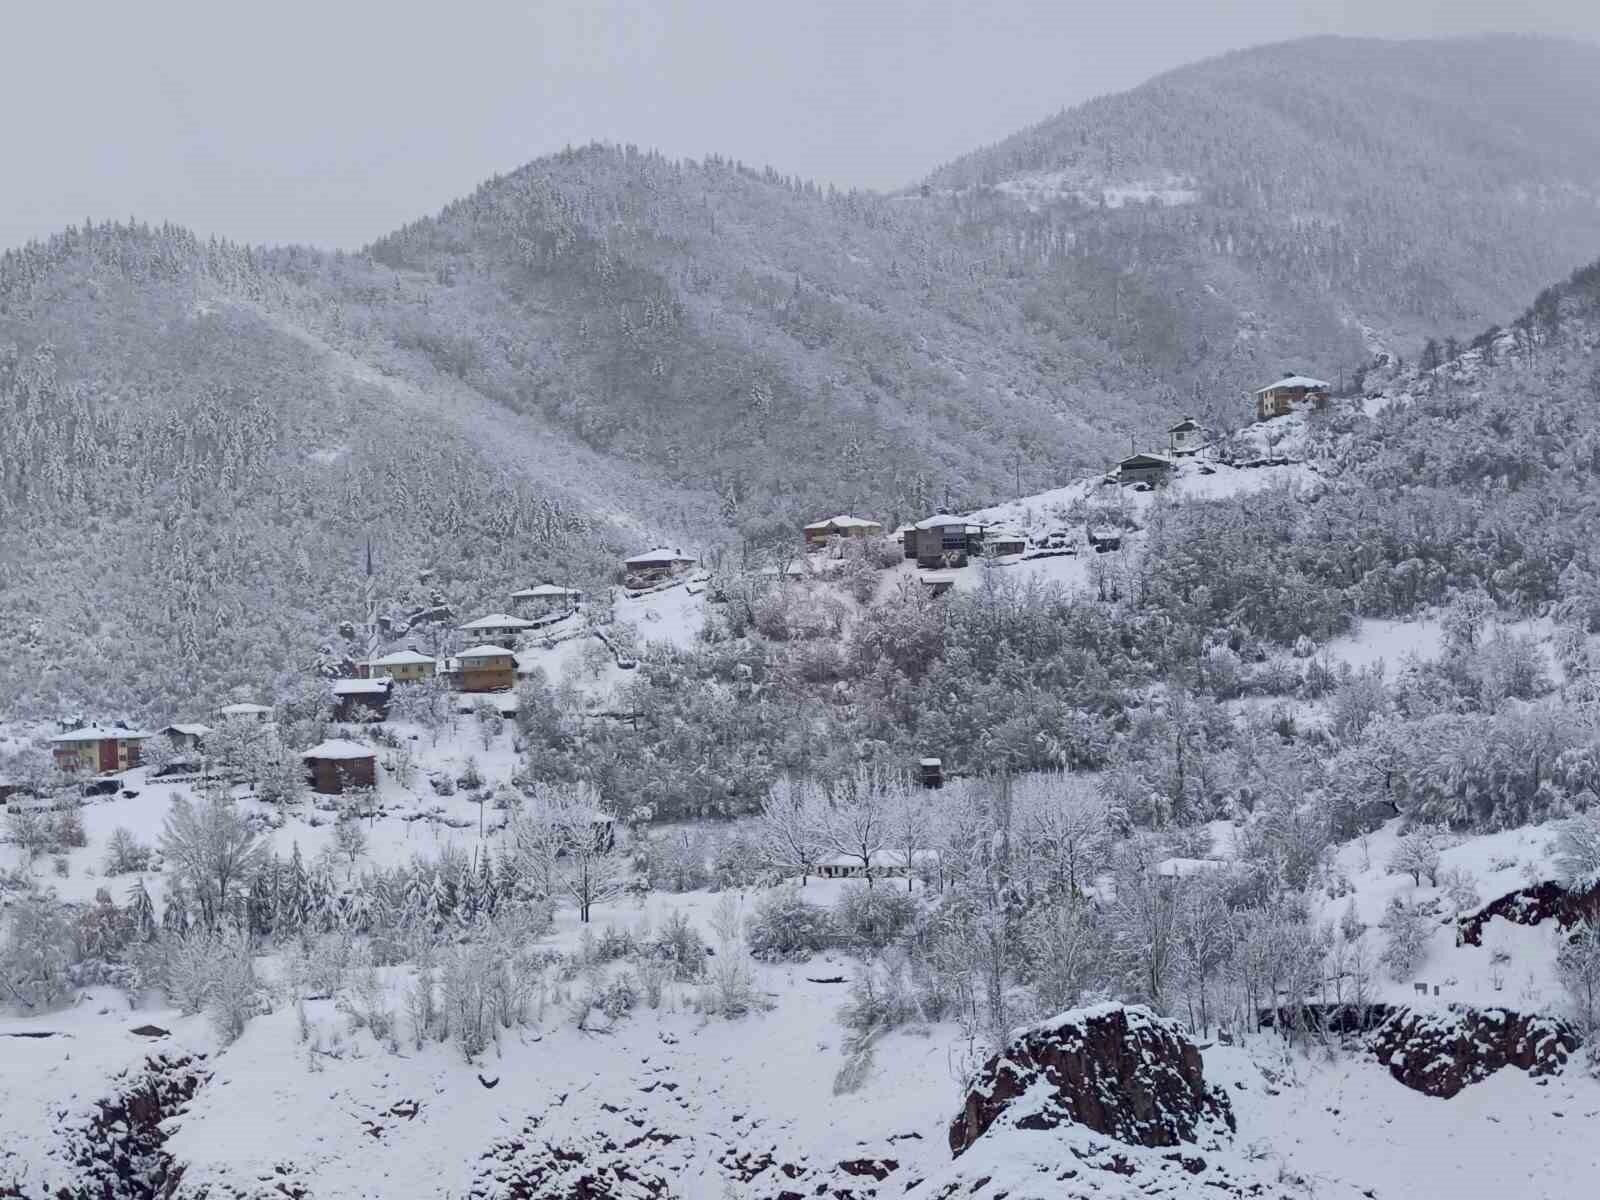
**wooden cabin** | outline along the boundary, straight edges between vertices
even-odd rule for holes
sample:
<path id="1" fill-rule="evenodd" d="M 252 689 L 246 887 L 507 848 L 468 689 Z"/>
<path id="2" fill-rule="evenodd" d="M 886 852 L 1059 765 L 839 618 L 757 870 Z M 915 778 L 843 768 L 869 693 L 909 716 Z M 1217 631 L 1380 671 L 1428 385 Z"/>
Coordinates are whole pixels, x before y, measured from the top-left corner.
<path id="1" fill-rule="evenodd" d="M 1167 455 L 1174 458 L 1190 456 L 1197 453 L 1208 444 L 1207 431 L 1191 416 L 1186 416 L 1168 429 L 1169 446 Z"/>
<path id="2" fill-rule="evenodd" d="M 303 753 L 302 758 L 306 765 L 308 782 L 314 791 L 323 794 L 337 795 L 356 787 L 376 787 L 376 764 L 375 753 L 371 748 L 355 742 L 339 739 L 331 739 L 311 748 Z"/>
<path id="3" fill-rule="evenodd" d="M 580 590 L 568 588 L 547 582 L 511 593 L 512 605 L 520 611 L 539 616 L 575 611 L 584 598 L 584 593 Z"/>
<path id="4" fill-rule="evenodd" d="M 478 618 L 458 628 L 458 632 L 465 634 L 472 640 L 498 645 L 506 649 L 514 648 L 517 638 L 526 631 L 536 628 L 535 622 L 504 613 L 495 613 Z"/>
<path id="5" fill-rule="evenodd" d="M 365 670 L 357 672 L 363 677 L 372 679 L 387 678 L 397 683 L 420 682 L 434 677 L 439 669 L 437 659 L 408 648 L 372 660 L 364 666 Z"/>
<path id="6" fill-rule="evenodd" d="M 807 548 L 822 547 L 840 539 L 877 537 L 883 535 L 884 529 L 882 523 L 850 515 L 840 515 L 803 526 L 803 539 Z"/>
<path id="7" fill-rule="evenodd" d="M 391 694 L 391 682 L 388 678 L 362 679 L 339 679 L 333 684 L 334 720 L 340 722 L 382 721 L 387 718 Z"/>
<path id="8" fill-rule="evenodd" d="M 100 727 L 90 726 L 56 735 L 50 739 L 55 763 L 61 770 L 74 774 L 98 774 L 124 771 L 139 765 L 141 744 L 150 738 L 151 734 L 120 727 Z"/>
<path id="9" fill-rule="evenodd" d="M 917 523 L 908 538 L 914 538 L 916 547 L 916 560 L 920 569 L 935 569 L 947 566 L 962 567 L 967 565 L 969 550 L 968 523 L 965 519 L 945 514 L 939 514 Z"/>
<path id="10" fill-rule="evenodd" d="M 254 724 L 269 724 L 273 719 L 273 709 L 269 706 L 246 702 L 227 705 L 218 710 L 219 715 L 224 721 Z"/>
<path id="11" fill-rule="evenodd" d="M 943 788 L 944 783 L 944 775 L 942 763 L 942 759 L 937 757 L 925 757 L 919 760 L 918 769 L 918 781 L 924 788 L 933 789 Z"/>
<path id="12" fill-rule="evenodd" d="M 1173 460 L 1164 455 L 1149 453 L 1135 453 L 1118 462 L 1117 473 L 1118 482 L 1125 485 L 1134 484 L 1146 484 L 1157 486 L 1165 483 L 1171 476 L 1174 469 Z"/>
<path id="13" fill-rule="evenodd" d="M 1257 390 L 1254 394 L 1257 410 L 1257 419 L 1263 421 L 1288 414 L 1298 406 L 1325 403 L 1328 397 L 1330 386 L 1327 382 L 1295 373 Z"/>
<path id="14" fill-rule="evenodd" d="M 463 692 L 478 693 L 510 690 L 515 684 L 516 660 L 515 655 L 502 647 L 485 644 L 458 653 L 455 657 L 456 666 L 455 677 L 456 689 Z"/>
<path id="15" fill-rule="evenodd" d="M 688 572 L 695 564 L 695 560 L 674 549 L 658 548 L 629 557 L 623 561 L 625 581 L 629 587 L 645 587 L 671 579 Z"/>

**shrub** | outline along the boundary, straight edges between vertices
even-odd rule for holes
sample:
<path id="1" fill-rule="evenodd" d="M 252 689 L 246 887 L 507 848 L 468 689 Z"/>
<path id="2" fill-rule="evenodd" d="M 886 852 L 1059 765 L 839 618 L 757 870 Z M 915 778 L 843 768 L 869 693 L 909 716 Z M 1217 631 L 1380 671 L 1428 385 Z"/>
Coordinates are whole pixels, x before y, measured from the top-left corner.
<path id="1" fill-rule="evenodd" d="M 918 906 L 910 894 L 893 886 L 871 887 L 864 884 L 856 884 L 849 887 L 841 894 L 833 913 L 834 926 L 840 936 L 855 946 L 880 950 L 894 941 L 917 918 Z"/>
<path id="2" fill-rule="evenodd" d="M 75 808 L 70 808 L 57 815 L 53 823 L 53 835 L 56 849 L 81 848 L 87 844 L 87 838 L 79 811 Z"/>
<path id="3" fill-rule="evenodd" d="M 858 973 L 851 984 L 848 997 L 839 1014 L 840 1023 L 859 1039 L 864 1039 L 919 1018 L 921 1009 L 909 983 L 903 962 L 888 962 L 872 965 Z"/>
<path id="4" fill-rule="evenodd" d="M 831 939 L 831 924 L 826 910 L 803 899 L 796 888 L 789 886 L 773 890 L 759 900 L 747 927 L 746 935 L 752 955 L 763 961 L 805 960 L 828 944 Z"/>
<path id="5" fill-rule="evenodd" d="M 667 918 L 651 947 L 654 957 L 670 966 L 674 977 L 682 982 L 697 979 L 705 968 L 706 944 L 698 931 L 681 912 L 674 910 Z"/>

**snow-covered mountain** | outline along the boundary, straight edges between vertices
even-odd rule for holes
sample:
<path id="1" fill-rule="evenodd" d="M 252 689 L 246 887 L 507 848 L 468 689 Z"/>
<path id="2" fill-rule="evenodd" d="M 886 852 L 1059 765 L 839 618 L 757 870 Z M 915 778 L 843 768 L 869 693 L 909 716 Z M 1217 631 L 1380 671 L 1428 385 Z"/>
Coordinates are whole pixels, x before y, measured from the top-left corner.
<path id="1" fill-rule="evenodd" d="M 133 716 L 196 691 L 216 700 L 267 675 L 281 683 L 318 655 L 350 608 L 370 536 L 385 592 L 412 611 L 438 600 L 469 607 L 550 574 L 599 582 L 622 555 L 663 538 L 701 548 L 782 542 L 822 512 L 864 510 L 894 525 L 948 506 L 972 508 L 1101 468 L 1133 435 L 1147 446 L 1185 409 L 1226 430 L 1248 416 L 1241 393 L 1293 367 L 1348 380 L 1374 340 L 1409 356 L 1422 331 L 1445 335 L 1481 326 L 1600 248 L 1593 129 L 1595 50 L 1570 43 L 1495 38 L 1434 43 L 1316 40 L 1241 52 L 1081 107 L 896 195 L 842 194 L 726 162 L 676 163 L 630 148 L 587 148 L 531 163 L 354 255 L 205 243 L 176 228 L 83 227 L 0 259 L 0 338 L 29 366 L 0 370 L 1 478 L 0 647 L 44 667 L 11 681 L 0 705 L 115 704 Z"/>

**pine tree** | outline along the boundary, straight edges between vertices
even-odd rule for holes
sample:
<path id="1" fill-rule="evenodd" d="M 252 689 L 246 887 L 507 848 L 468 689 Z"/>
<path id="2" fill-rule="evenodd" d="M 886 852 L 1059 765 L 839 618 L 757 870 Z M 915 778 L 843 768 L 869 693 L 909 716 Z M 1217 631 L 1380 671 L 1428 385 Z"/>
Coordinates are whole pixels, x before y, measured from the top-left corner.
<path id="1" fill-rule="evenodd" d="M 274 930 L 271 880 L 275 865 L 275 860 L 264 865 L 252 878 L 247 904 L 247 928 L 251 938 L 258 941 L 271 937 Z"/>

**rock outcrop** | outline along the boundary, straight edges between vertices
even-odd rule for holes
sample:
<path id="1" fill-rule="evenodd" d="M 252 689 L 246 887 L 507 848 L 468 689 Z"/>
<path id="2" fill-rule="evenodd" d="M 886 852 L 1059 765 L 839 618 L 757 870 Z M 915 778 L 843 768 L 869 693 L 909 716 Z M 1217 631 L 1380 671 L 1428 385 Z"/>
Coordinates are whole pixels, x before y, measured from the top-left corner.
<path id="1" fill-rule="evenodd" d="M 1481 947 L 1484 927 L 1494 918 L 1498 917 L 1514 924 L 1531 926 L 1553 919 L 1564 930 L 1570 929 L 1586 920 L 1600 920 L 1600 885 L 1576 892 L 1555 881 L 1547 881 L 1503 895 L 1457 920 L 1457 936 L 1460 943 Z"/>
<path id="2" fill-rule="evenodd" d="M 1160 1018 L 1145 1008 L 1108 1004 L 1072 1011 L 1027 1029 L 982 1069 L 949 1131 L 950 1150 L 959 1157 L 1001 1119 L 1016 1129 L 1041 1130 L 1073 1123 L 1136 1147 L 1170 1147 L 1196 1140 L 1202 1123 L 1218 1119 L 1231 1129 L 1233 1118 L 1225 1095 L 1206 1086 L 1199 1050 L 1176 1022 Z"/>
<path id="3" fill-rule="evenodd" d="M 1448 1098 L 1508 1065 L 1518 1067 L 1537 1077 L 1558 1072 L 1582 1040 L 1577 1030 L 1563 1019 L 1541 1014 L 1526 1014 L 1503 1008 L 1476 1008 L 1462 1004 L 1436 1010 L 1401 1009 L 1375 1033 L 1372 1046 L 1379 1061 L 1388 1067 L 1393 1078 L 1408 1087 L 1431 1096 Z"/>
<path id="4" fill-rule="evenodd" d="M 81 1183 L 74 1195 L 121 1200 L 141 1200 L 174 1195 L 184 1170 L 164 1149 L 168 1133 L 163 1123 L 182 1111 L 210 1076 L 201 1057 L 155 1055 L 118 1078 L 116 1092 L 96 1104 L 96 1110 L 82 1127 L 67 1131 L 67 1157 L 78 1170 Z"/>

